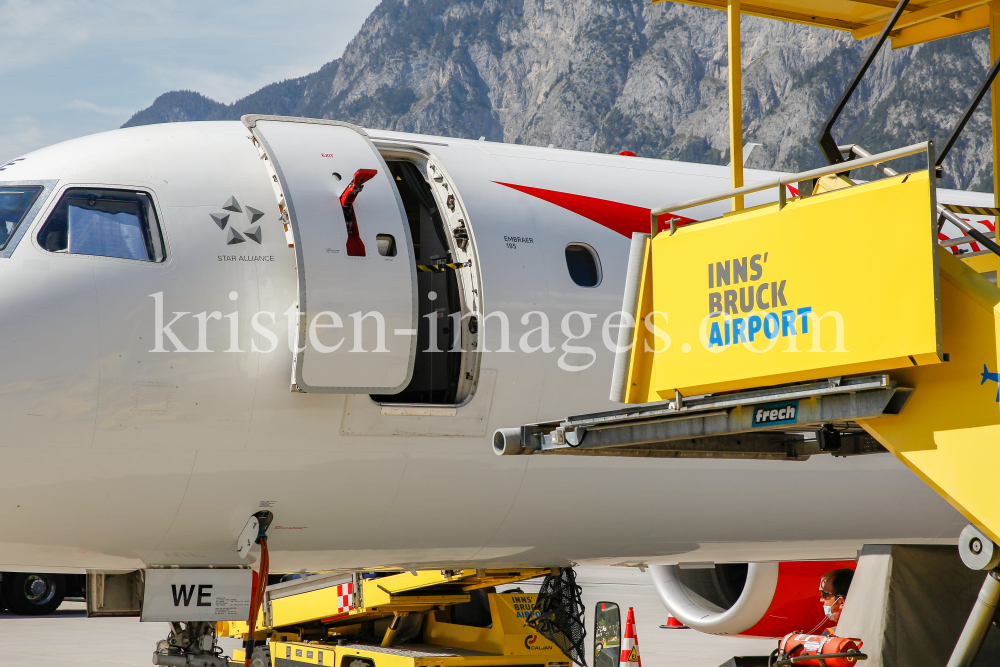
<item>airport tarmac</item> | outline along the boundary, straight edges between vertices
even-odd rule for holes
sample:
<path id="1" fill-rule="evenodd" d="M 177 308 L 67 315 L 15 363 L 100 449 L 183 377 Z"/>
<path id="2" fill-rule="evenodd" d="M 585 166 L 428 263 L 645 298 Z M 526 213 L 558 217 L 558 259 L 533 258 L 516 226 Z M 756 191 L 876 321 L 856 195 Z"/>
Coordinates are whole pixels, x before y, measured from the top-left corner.
<path id="1" fill-rule="evenodd" d="M 0 667 L 144 667 L 151 664 L 151 654 L 157 641 L 166 637 L 168 627 L 162 623 L 141 623 L 135 618 L 86 619 L 84 603 L 67 601 L 53 615 L 42 617 L 17 617 L 6 611 L 0 613 Z M 640 655 L 647 667 L 716 667 L 735 655 L 767 655 L 776 645 L 776 641 L 712 636 L 689 630 L 669 630 L 659 628 L 668 618 L 652 587 L 650 573 L 629 567 L 578 567 L 576 573 L 582 589 L 588 627 L 587 643 L 592 644 L 593 608 L 600 601 L 615 602 L 623 607 L 623 625 L 628 606 L 634 607 Z M 498 587 L 501 592 L 517 586 L 527 593 L 537 591 L 537 581 Z M 240 645 L 239 641 L 223 639 L 221 643 L 227 652 Z M 587 662 L 592 666 L 592 645 L 588 649 Z"/>

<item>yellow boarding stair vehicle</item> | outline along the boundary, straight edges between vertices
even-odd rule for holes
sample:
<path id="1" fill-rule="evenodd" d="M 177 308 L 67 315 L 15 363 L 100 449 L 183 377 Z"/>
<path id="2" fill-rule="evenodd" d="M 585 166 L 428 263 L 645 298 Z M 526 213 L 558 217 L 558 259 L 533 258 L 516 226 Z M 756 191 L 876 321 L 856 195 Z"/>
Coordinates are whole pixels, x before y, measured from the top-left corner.
<path id="1" fill-rule="evenodd" d="M 981 377 L 981 384 L 996 382 L 996 328 L 991 314 L 998 298 L 994 290 L 939 250 L 939 333 L 943 338 L 938 355 L 949 354 L 951 361 L 939 366 L 930 356 L 908 368 L 904 364 L 882 363 L 866 367 L 890 371 L 892 381 L 915 390 L 905 413 L 857 422 L 976 525 L 994 542 L 1000 542 L 1000 507 L 989 472 L 1000 466 L 1000 426 L 997 405 L 985 405 L 970 378 Z M 994 169 L 994 206 L 1000 206 L 1000 119 L 1000 85 L 991 86 L 1000 68 L 1000 4 L 994 0 L 904 0 L 897 3 L 878 0 L 750 0 L 672 0 L 681 3 L 727 11 L 729 29 L 730 80 L 730 138 L 737 153 L 742 142 L 740 63 L 740 40 L 731 37 L 739 34 L 741 13 L 848 32 L 857 40 L 877 37 L 860 68 L 821 129 L 819 145 L 832 166 L 868 155 L 856 146 L 838 146 L 832 135 L 834 124 L 885 42 L 895 49 L 988 28 L 991 67 L 936 159 L 930 158 L 939 177 L 944 159 L 984 96 L 991 95 Z M 898 209 L 894 207 L 913 177 L 904 177 L 876 187 L 888 188 L 875 209 L 853 210 L 850 222 L 826 214 L 843 207 L 833 199 L 819 207 L 827 211 L 815 217 L 840 226 L 865 221 L 855 228 L 872 248 Z M 964 210 L 960 206 L 941 215 L 961 227 L 980 246 L 989 249 L 964 258 L 964 264 L 978 272 L 989 273 L 997 271 L 997 249 L 992 236 L 987 240 L 960 217 L 964 213 L 984 213 L 996 218 L 996 209 Z M 896 285 L 895 298 L 907 299 L 928 288 L 899 282 L 903 277 L 879 270 L 867 273 L 868 279 Z M 815 187 L 818 193 L 852 184 L 843 174 L 824 176 Z M 843 285 L 841 291 L 846 298 L 859 298 L 879 309 L 888 303 L 875 304 L 866 291 Z M 816 237 L 799 240 L 799 251 L 823 261 Z M 733 188 L 742 186 L 741 159 L 733 154 Z M 855 246 L 847 256 L 855 269 L 865 252 Z M 865 345 L 872 342 L 870 332 L 860 332 Z M 883 164 L 876 167 L 886 175 L 894 173 Z M 887 329 L 883 335 L 895 337 L 902 332 Z M 846 194 L 859 204 L 864 195 Z M 930 174 L 930 190 L 934 190 L 935 174 Z M 739 196 L 733 208 L 743 208 Z M 832 372 L 839 362 L 829 364 Z"/>
<path id="2" fill-rule="evenodd" d="M 570 661 L 557 646 L 524 623 L 536 602 L 536 595 L 516 592 L 497 593 L 495 588 L 551 573 L 549 569 L 423 570 L 398 573 L 323 573 L 272 585 L 264 591 L 252 667 L 311 665 L 338 667 L 570 667 Z M 247 640 L 248 627 L 246 622 L 218 622 L 218 635 Z M 233 658 L 241 666 L 245 661 L 245 651 L 235 650 Z"/>
<path id="3" fill-rule="evenodd" d="M 1000 69 L 1000 2 L 983 0 L 752 0 L 674 0 L 728 12 L 731 189 L 712 196 L 666 205 L 652 211 L 650 235 L 634 235 L 623 304 L 623 316 L 610 399 L 631 405 L 625 409 L 497 430 L 492 445 L 498 455 L 534 454 L 803 460 L 814 455 L 854 456 L 889 450 L 971 521 L 958 544 L 964 562 L 974 569 L 991 570 L 948 667 L 971 664 L 1000 602 L 1000 505 L 995 474 L 1000 468 L 1000 359 L 1000 292 L 996 285 L 999 250 L 994 233 L 980 231 L 963 216 L 1000 216 L 1000 86 L 991 86 Z M 747 186 L 743 181 L 739 16 L 744 14 L 851 32 L 856 39 L 877 38 L 820 132 L 819 144 L 830 166 Z M 831 133 L 837 120 L 886 41 L 899 48 L 988 27 L 992 66 L 947 140 L 938 148 L 930 141 L 873 155 L 855 144 L 838 145 Z M 994 206 L 971 207 L 939 202 L 937 185 L 947 156 L 985 95 L 991 94 L 993 114 Z M 958 229 L 962 238 L 941 239 L 945 224 Z M 960 255 L 949 250 L 965 243 L 974 250 Z M 675 212 L 698 218 L 681 226 Z"/>

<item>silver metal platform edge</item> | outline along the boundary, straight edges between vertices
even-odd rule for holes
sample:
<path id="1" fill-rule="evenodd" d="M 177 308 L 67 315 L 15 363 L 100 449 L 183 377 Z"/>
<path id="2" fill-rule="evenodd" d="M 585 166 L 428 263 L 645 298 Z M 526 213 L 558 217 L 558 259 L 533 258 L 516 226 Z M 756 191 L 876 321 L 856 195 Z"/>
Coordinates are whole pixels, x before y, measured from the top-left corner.
<path id="1" fill-rule="evenodd" d="M 520 430 L 523 453 L 571 455 L 690 458 L 758 458 L 782 460 L 804 460 L 815 454 L 828 453 L 838 456 L 878 453 L 887 451 L 856 423 L 861 420 L 897 414 L 903 409 L 914 389 L 900 387 L 885 374 L 849 378 L 831 378 L 819 381 L 716 395 L 682 398 L 669 402 L 573 416 L 562 420 L 523 425 Z"/>

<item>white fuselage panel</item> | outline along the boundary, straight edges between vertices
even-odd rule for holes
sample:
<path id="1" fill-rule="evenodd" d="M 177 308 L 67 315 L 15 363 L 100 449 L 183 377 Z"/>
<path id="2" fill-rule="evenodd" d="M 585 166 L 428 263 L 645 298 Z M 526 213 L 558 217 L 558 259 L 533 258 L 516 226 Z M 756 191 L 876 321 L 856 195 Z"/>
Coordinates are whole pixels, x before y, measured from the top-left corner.
<path id="1" fill-rule="evenodd" d="M 0 570 L 70 568 L 123 569 L 149 565 L 238 565 L 236 539 L 251 514 L 267 507 L 275 517 L 269 533 L 272 571 L 459 563 L 553 565 L 574 561 L 622 562 L 734 561 L 851 557 L 862 544 L 953 542 L 964 523 L 952 508 L 892 456 L 814 457 L 806 462 L 495 455 L 490 442 L 494 429 L 618 407 L 607 399 L 617 330 L 604 324 L 621 305 L 630 232 L 648 209 L 724 189 L 729 181 L 722 167 L 372 131 L 356 144 L 423 152 L 438 162 L 464 216 L 481 283 L 469 283 L 480 314 L 474 389 L 466 401 L 447 409 L 376 404 L 367 393 L 293 392 L 291 339 L 301 341 L 299 271 L 355 258 L 336 257 L 344 221 L 331 183 L 325 209 L 308 215 L 330 215 L 329 239 L 301 237 L 302 248 L 289 249 L 269 171 L 241 122 L 152 125 L 87 137 L 40 150 L 0 174 L 0 182 L 52 181 L 42 208 L 9 257 L 0 257 L 0 329 L 5 344 L 0 362 L 0 512 Z M 46 252 L 33 236 L 67 187 L 142 188 L 157 205 L 167 250 L 162 264 Z M 337 311 L 349 331 L 353 311 L 386 308 L 388 333 L 413 326 L 411 265 L 378 256 L 373 238 L 364 237 L 372 271 L 335 268 L 315 279 L 329 281 L 306 308 Z M 408 380 L 406 354 L 391 353 L 384 363 L 368 352 L 325 357 L 306 385 L 397 388 Z M 387 179 L 370 183 L 358 198 L 363 235 L 384 233 L 367 222 L 380 215 L 400 245 L 408 243 L 397 197 Z M 567 270 L 566 245 L 585 244 L 599 256 L 601 279 L 596 287 L 577 286 Z M 240 234 L 259 224 L 260 240 L 231 244 L 213 216 L 227 213 Z M 277 155 L 295 206 L 304 201 L 290 178 L 299 161 Z M 699 219 L 724 211 L 724 203 L 684 214 Z M 319 166 L 340 147 L 316 146 Z M 343 165 L 342 189 L 362 163 Z M 747 171 L 748 183 L 774 174 Z M 677 288 L 702 277 L 677 276 Z M 243 213 L 222 208 L 235 197 Z M 169 327 L 184 352 L 156 325 Z M 542 316 L 548 321 L 548 341 L 538 327 Z M 252 222 L 247 206 L 264 213 Z"/>

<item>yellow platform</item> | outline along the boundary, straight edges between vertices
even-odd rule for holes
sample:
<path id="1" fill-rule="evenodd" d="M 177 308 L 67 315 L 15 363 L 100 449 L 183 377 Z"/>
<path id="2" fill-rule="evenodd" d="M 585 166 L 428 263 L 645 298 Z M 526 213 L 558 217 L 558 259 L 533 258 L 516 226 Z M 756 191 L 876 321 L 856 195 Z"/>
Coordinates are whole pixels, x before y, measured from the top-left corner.
<path id="1" fill-rule="evenodd" d="M 753 208 L 661 233 L 645 243 L 645 255 L 636 297 L 636 329 L 630 354 L 625 395 L 627 402 L 644 403 L 700 394 L 745 390 L 875 372 L 886 373 L 899 386 L 915 390 L 900 413 L 857 422 L 982 530 L 1000 544 L 1000 496 L 996 492 L 1000 458 L 1000 358 L 1000 290 L 981 274 L 997 271 L 997 256 L 985 254 L 962 261 L 938 244 L 935 193 L 929 169 L 799 199 Z"/>
<path id="2" fill-rule="evenodd" d="M 791 202 L 782 209 L 775 203 L 656 236 L 648 249 L 644 312 L 637 313 L 641 322 L 656 325 L 640 329 L 647 339 L 634 347 L 629 402 L 650 402 L 673 398 L 675 390 L 687 396 L 939 363 L 942 358 L 938 284 L 938 255 L 935 203 L 927 172 L 919 172 Z"/>

